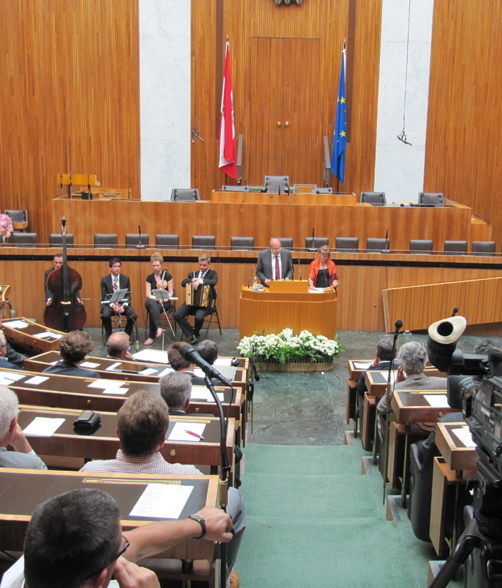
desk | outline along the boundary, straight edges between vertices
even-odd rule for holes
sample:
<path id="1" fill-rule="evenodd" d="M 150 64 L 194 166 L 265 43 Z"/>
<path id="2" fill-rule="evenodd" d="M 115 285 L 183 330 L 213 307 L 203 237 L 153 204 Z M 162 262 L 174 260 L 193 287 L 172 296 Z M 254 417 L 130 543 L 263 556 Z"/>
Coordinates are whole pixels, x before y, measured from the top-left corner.
<path id="1" fill-rule="evenodd" d="M 120 446 L 119 440 L 116 434 L 117 422 L 117 413 L 101 412 L 101 427 L 91 435 L 79 434 L 74 431 L 73 423 L 81 412 L 64 409 L 54 409 L 20 404 L 19 424 L 23 430 L 37 417 L 56 418 L 64 418 L 65 420 L 52 436 L 29 436 L 28 440 L 37 454 L 64 457 L 74 457 L 98 460 L 114 459 Z M 219 419 L 188 416 L 169 416 L 169 428 L 166 435 L 166 443 L 160 452 L 168 462 L 214 466 L 220 466 L 220 448 L 219 444 L 220 432 Z M 191 442 L 183 441 L 170 441 L 169 436 L 177 422 L 188 423 L 199 422 L 204 422 L 206 426 L 203 435 L 205 440 Z M 235 419 L 229 419 L 227 433 L 226 446 L 229 463 L 233 465 L 233 450 L 235 431 Z"/>
<path id="2" fill-rule="evenodd" d="M 256 204 L 282 206 L 297 206 L 301 205 L 316 206 L 336 206 L 343 205 L 348 206 L 359 205 L 359 199 L 357 195 L 353 193 L 339 194 L 335 193 L 329 194 L 320 194 L 300 192 L 288 194 L 283 192 L 282 194 L 268 192 L 264 193 L 256 191 L 242 192 L 222 191 L 214 190 L 211 194 L 211 202 L 216 203 L 239 204 Z"/>
<path id="3" fill-rule="evenodd" d="M 29 521 L 37 505 L 50 497 L 78 488 L 95 488 L 106 491 L 116 499 L 122 511 L 122 529 L 126 530 L 145 525 L 158 519 L 135 518 L 128 516 L 133 507 L 149 483 L 192 485 L 194 488 L 179 518 L 187 518 L 189 514 L 196 512 L 206 505 L 217 505 L 218 478 L 214 476 L 184 476 L 116 474 L 109 474 L 70 472 L 66 473 L 43 470 L 22 470 L 3 468 L 0 471 L 0 549 L 11 551 L 23 551 L 24 538 Z M 204 540 L 190 540 L 181 543 L 156 557 L 179 559 L 214 559 L 214 543 Z"/>
<path id="4" fill-rule="evenodd" d="M 423 390 L 417 391 L 395 390 L 391 400 L 391 406 L 398 422 L 402 423 L 425 422 L 435 422 L 440 417 L 448 413 L 458 411 L 448 406 L 447 399 L 446 390 Z M 435 395 L 444 396 L 444 403 L 440 406 L 431 406 L 425 397 L 427 395 Z"/>
<path id="5" fill-rule="evenodd" d="M 16 393 L 21 403 L 25 404 L 50 407 L 111 412 L 117 412 L 127 398 L 139 390 L 145 390 L 158 393 L 158 384 L 145 382 L 124 382 L 123 387 L 128 390 L 123 394 L 103 394 L 102 389 L 88 387 L 95 379 L 49 374 L 43 374 L 43 377 L 48 379 L 37 385 L 27 383 L 33 377 L 42 375 L 35 372 L 18 371 L 17 375 L 24 376 L 18 381 L 8 385 Z M 189 414 L 198 413 L 218 415 L 216 403 L 203 400 L 192 400 L 189 407 Z M 244 400 L 241 389 L 235 389 L 235 399 L 230 408 L 229 418 L 234 418 L 240 425 L 241 411 L 241 405 Z M 226 417 L 232 393 L 230 388 L 215 387 L 216 391 L 224 394 L 223 410 Z M 0 376 L 5 373 L 13 373 L 12 370 L 0 369 Z"/>
<path id="6" fill-rule="evenodd" d="M 240 310 L 239 337 L 251 336 L 256 332 L 265 332 L 265 334 L 278 334 L 285 328 L 290 328 L 297 334 L 306 329 L 316 336 L 323 335 L 332 340 L 336 335 L 336 320 L 337 296 L 335 291 L 330 291 L 320 294 L 308 293 L 271 292 L 266 288 L 264 292 L 255 292 L 251 289 L 243 286 L 240 297 Z"/>
<path id="7" fill-rule="evenodd" d="M 2 326 L 6 337 L 9 342 L 21 347 L 29 353 L 37 354 L 54 350 L 59 350 L 59 340 L 65 333 L 52 329 L 50 329 L 28 319 L 22 318 L 8 319 L 2 321 Z M 9 324 L 14 324 L 19 321 L 25 322 L 28 326 L 24 328 L 12 328 Z M 43 333 L 52 333 L 52 336 L 45 338 L 36 337 Z"/>

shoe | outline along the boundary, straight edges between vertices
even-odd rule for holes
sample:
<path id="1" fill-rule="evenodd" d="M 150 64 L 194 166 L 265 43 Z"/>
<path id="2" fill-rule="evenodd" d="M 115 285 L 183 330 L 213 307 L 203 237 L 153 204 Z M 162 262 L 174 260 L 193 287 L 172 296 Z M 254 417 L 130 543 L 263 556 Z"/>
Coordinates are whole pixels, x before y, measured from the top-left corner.
<path id="1" fill-rule="evenodd" d="M 229 576 L 229 580 L 230 580 L 229 584 L 229 588 L 239 588 L 240 586 L 240 578 L 238 572 L 234 569 L 232 569 Z"/>
<path id="2" fill-rule="evenodd" d="M 153 345 L 154 341 L 153 339 L 149 338 L 146 341 L 145 339 L 144 346 L 149 346 Z"/>
<path id="3" fill-rule="evenodd" d="M 196 335 L 193 335 L 190 341 L 190 344 L 193 345 L 197 344 L 199 339 L 198 338 Z"/>
<path id="4" fill-rule="evenodd" d="M 160 328 L 158 330 L 157 328 L 156 334 L 156 338 L 159 338 L 164 332 L 164 330 Z"/>

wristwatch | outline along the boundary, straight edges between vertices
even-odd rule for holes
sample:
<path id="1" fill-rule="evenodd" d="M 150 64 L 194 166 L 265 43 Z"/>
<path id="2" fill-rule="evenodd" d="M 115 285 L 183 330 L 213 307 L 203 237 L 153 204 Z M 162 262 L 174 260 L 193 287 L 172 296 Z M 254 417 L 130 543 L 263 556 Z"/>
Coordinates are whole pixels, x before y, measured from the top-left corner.
<path id="1" fill-rule="evenodd" d="M 193 538 L 195 539 L 202 539 L 206 534 L 206 526 L 204 518 L 199 514 L 192 514 L 188 516 L 190 517 L 189 518 L 199 523 L 201 527 L 201 535 Z"/>

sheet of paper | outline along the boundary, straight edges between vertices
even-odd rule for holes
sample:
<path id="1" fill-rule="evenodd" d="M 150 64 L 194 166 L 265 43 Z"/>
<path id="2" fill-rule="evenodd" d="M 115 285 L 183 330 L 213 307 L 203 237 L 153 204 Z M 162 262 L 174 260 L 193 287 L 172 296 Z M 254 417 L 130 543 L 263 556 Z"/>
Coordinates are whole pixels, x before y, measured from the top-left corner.
<path id="1" fill-rule="evenodd" d="M 200 436 L 203 436 L 204 430 L 207 424 L 203 423 L 199 423 L 183 421 L 176 423 L 168 438 L 169 441 L 175 441 L 198 442 L 201 440 L 185 431 L 190 431 Z"/>
<path id="2" fill-rule="evenodd" d="M 217 358 L 213 365 L 216 366 L 230 366 L 231 364 L 232 358 Z"/>
<path id="3" fill-rule="evenodd" d="M 323 288 L 309 288 L 308 291 L 310 293 L 324 293 L 325 291 L 325 289 Z"/>
<path id="4" fill-rule="evenodd" d="M 80 364 L 80 367 L 89 368 L 96 368 L 100 365 L 99 363 L 91 362 L 87 362 L 87 361 Z"/>
<path id="5" fill-rule="evenodd" d="M 116 389 L 121 387 L 124 383 L 124 381 L 120 380 L 97 379 L 92 382 L 88 387 L 102 389 Z"/>
<path id="6" fill-rule="evenodd" d="M 49 339 L 56 340 L 61 339 L 63 335 L 56 333 L 48 331 L 44 331 L 46 332 L 39 333 L 32 335 L 36 338 L 43 339 Z"/>
<path id="7" fill-rule="evenodd" d="M 39 376 L 35 376 L 24 382 L 25 384 L 32 385 L 38 385 L 44 382 L 49 379 L 49 377 Z"/>
<path id="8" fill-rule="evenodd" d="M 112 364 L 106 368 L 106 371 L 112 371 L 118 368 L 123 364 L 121 362 L 117 362 Z"/>
<path id="9" fill-rule="evenodd" d="M 207 388 L 201 387 L 192 387 L 191 398 L 195 400 L 205 400 L 208 402 L 216 403 L 213 397 Z M 220 392 L 217 392 L 217 396 L 222 403 L 224 399 L 224 394 Z"/>
<path id="10" fill-rule="evenodd" d="M 473 441 L 471 433 L 468 426 L 463 426 L 458 428 L 452 429 L 451 430 L 462 443 L 465 447 L 474 448 L 478 445 Z"/>
<path id="11" fill-rule="evenodd" d="M 21 329 L 25 328 L 29 326 L 29 323 L 26 322 L 22 320 L 14 320 L 12 321 L 6 321 L 5 320 L 4 325 L 10 328 L 17 329 Z"/>
<path id="12" fill-rule="evenodd" d="M 360 370 L 366 370 L 370 368 L 372 364 L 372 362 L 367 363 L 365 362 L 353 362 L 354 368 Z"/>
<path id="13" fill-rule="evenodd" d="M 157 373 L 157 369 L 150 368 L 146 368 L 144 369 L 143 369 L 139 372 L 138 373 L 142 375 L 152 375 Z"/>
<path id="14" fill-rule="evenodd" d="M 149 518 L 178 519 L 193 489 L 193 486 L 183 486 L 160 484 L 149 484 L 128 516 Z"/>
<path id="15" fill-rule="evenodd" d="M 21 380 L 27 376 L 21 371 L 16 371 L 18 372 L 1 372 L 0 375 L 1 378 L 7 380 L 11 382 L 16 382 Z M 1 361 L 0 363 L 0 368 L 1 366 Z"/>
<path id="16" fill-rule="evenodd" d="M 158 374 L 159 378 L 169 373 L 174 372 L 174 369 L 170 367 L 169 367 L 165 369 L 160 373 Z"/>
<path id="17" fill-rule="evenodd" d="M 167 352 L 163 351 L 148 349 L 144 349 L 132 356 L 139 361 L 167 364 L 168 363 Z"/>
<path id="18" fill-rule="evenodd" d="M 41 436 L 48 437 L 52 436 L 59 427 L 65 422 L 64 418 L 36 417 L 23 431 L 26 436 Z"/>
<path id="19" fill-rule="evenodd" d="M 429 405 L 433 407 L 444 407 L 449 406 L 448 402 L 447 401 L 447 395 L 445 394 L 431 394 L 429 395 L 425 395 L 425 398 Z"/>

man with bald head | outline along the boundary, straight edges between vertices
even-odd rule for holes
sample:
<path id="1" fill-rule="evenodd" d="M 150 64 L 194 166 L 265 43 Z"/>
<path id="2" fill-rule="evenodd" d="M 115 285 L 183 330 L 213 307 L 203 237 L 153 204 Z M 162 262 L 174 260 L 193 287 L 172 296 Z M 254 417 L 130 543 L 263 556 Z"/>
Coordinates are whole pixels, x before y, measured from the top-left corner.
<path id="1" fill-rule="evenodd" d="M 263 285 L 268 286 L 271 281 L 276 280 L 289 280 L 293 278 L 294 270 L 290 251 L 286 249 L 282 249 L 280 241 L 276 238 L 270 239 L 270 248 L 260 252 L 256 269 L 256 273 Z"/>

